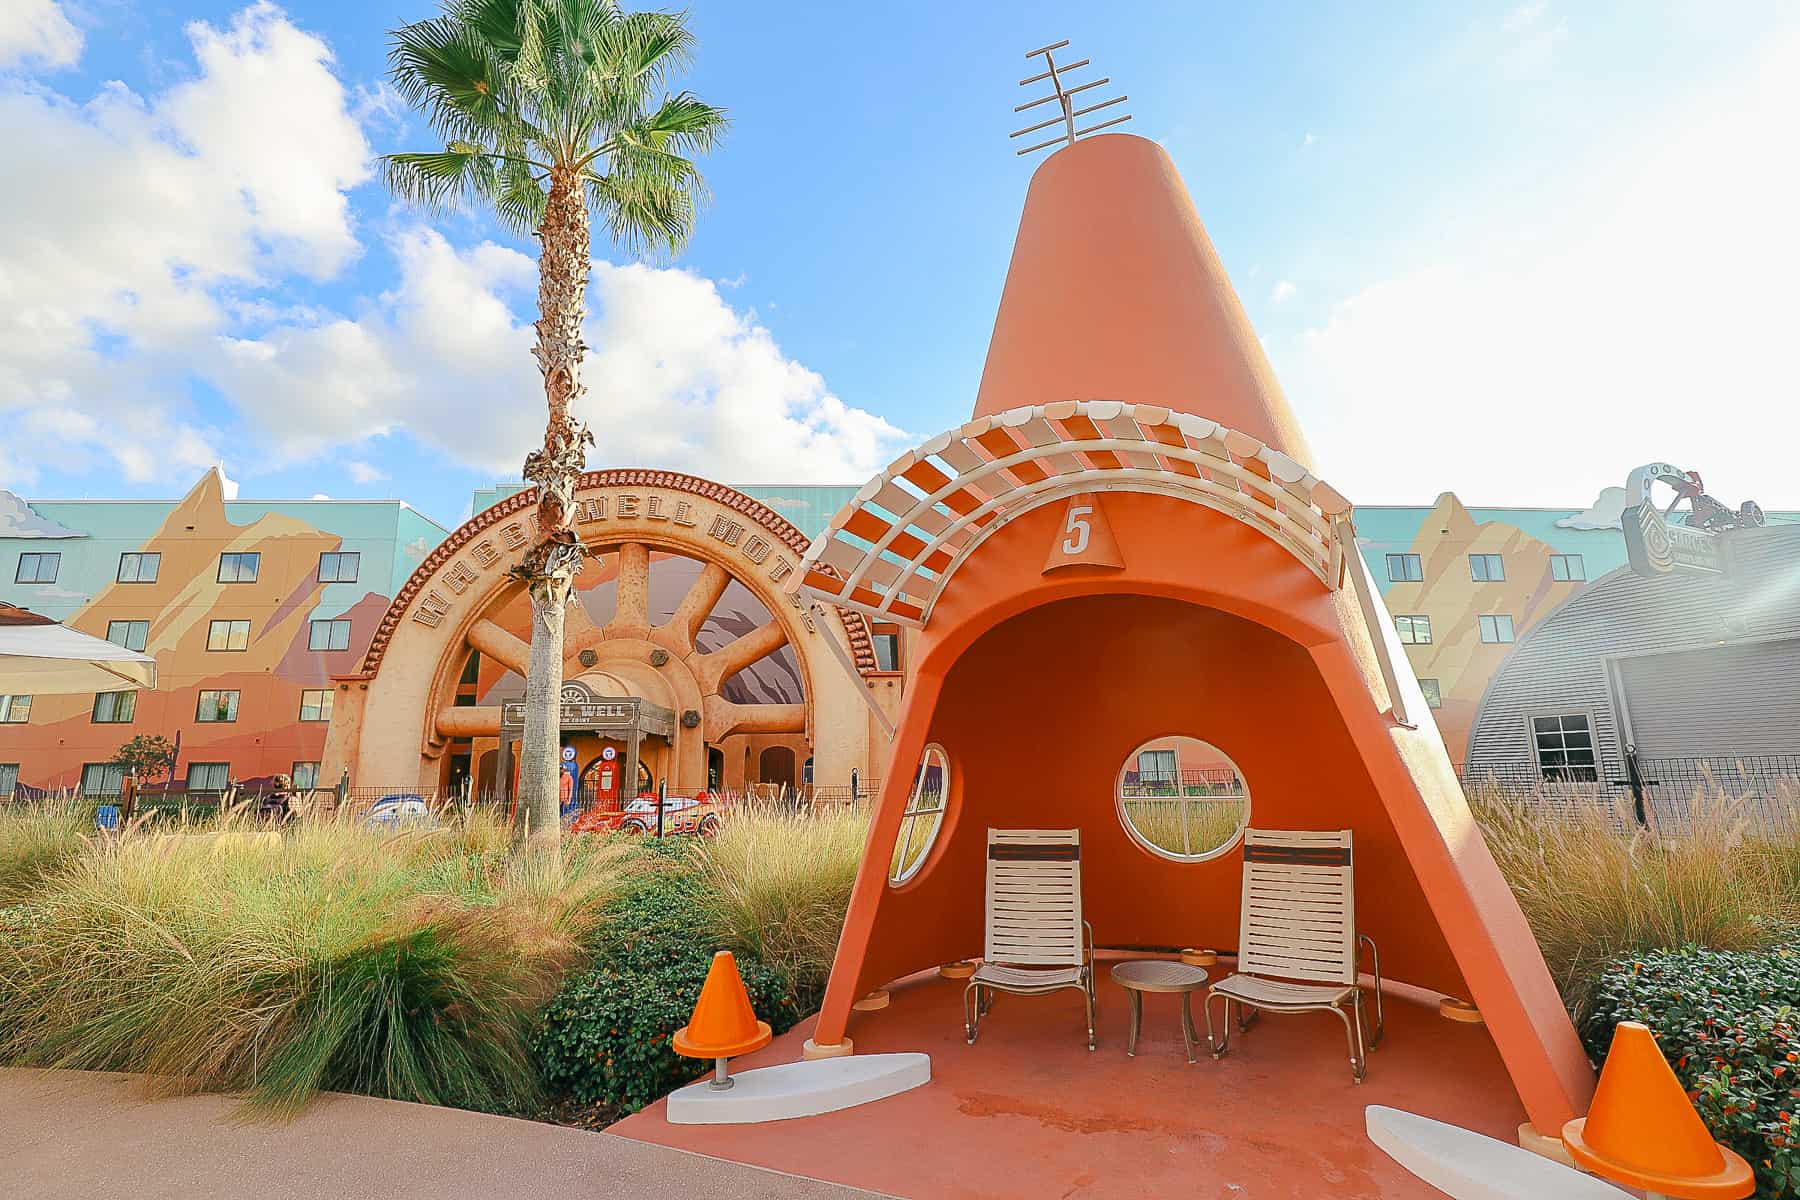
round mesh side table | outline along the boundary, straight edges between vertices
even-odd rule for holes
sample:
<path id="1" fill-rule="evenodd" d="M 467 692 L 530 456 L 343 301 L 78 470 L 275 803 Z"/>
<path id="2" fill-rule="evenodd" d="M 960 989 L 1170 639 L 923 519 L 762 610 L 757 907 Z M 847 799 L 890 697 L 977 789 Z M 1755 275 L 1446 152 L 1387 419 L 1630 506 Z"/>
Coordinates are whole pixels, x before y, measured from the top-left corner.
<path id="1" fill-rule="evenodd" d="M 1179 961 L 1157 960 L 1133 960 L 1115 964 L 1111 969 L 1111 979 L 1126 991 L 1130 1004 L 1130 1019 L 1127 1054 L 1133 1056 L 1142 1019 L 1142 997 L 1145 992 L 1178 993 L 1182 996 L 1182 1031 L 1188 1063 L 1195 1063 L 1195 1044 L 1197 1037 L 1191 1013 L 1191 994 L 1208 986 L 1209 974 L 1205 968 L 1187 965 Z"/>

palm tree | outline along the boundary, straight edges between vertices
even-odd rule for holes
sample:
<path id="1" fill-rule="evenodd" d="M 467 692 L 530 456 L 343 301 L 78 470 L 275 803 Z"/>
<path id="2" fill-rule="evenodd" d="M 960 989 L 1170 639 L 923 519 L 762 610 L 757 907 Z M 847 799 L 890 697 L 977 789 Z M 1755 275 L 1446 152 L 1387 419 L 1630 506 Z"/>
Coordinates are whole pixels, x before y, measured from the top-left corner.
<path id="1" fill-rule="evenodd" d="M 669 96 L 665 83 L 691 61 L 695 41 L 681 14 L 622 12 L 612 0 L 446 0 L 442 15 L 393 30 L 389 58 L 392 85 L 446 143 L 442 151 L 384 155 L 385 181 L 398 197 L 437 212 L 480 201 L 510 228 L 539 238 L 539 315 L 533 352 L 543 376 L 548 415 L 543 444 L 527 456 L 522 475 L 537 486 L 536 537 L 509 573 L 528 589 L 533 616 L 519 780 L 530 843 L 554 850 L 560 833 L 558 771 L 564 614 L 585 550 L 570 525 L 574 491 L 593 437 L 571 411 L 581 396 L 582 326 L 590 261 L 590 219 L 597 214 L 613 244 L 629 251 L 674 254 L 689 237 L 704 186 L 691 158 L 712 148 L 726 126 L 725 113 L 685 91 Z"/>

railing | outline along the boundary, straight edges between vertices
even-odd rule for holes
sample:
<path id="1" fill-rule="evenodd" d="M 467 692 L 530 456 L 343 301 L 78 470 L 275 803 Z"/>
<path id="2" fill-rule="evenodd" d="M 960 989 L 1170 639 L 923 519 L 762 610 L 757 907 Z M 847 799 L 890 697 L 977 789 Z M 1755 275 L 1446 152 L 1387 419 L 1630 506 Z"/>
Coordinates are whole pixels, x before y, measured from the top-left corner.
<path id="1" fill-rule="evenodd" d="M 1800 754 L 1640 759 L 1636 765 L 1645 821 L 1665 832 L 1682 832 L 1693 819 L 1696 803 L 1727 802 L 1739 818 L 1759 828 L 1781 828 L 1800 823 Z M 1552 811 L 1596 810 L 1616 815 L 1620 825 L 1636 825 L 1636 796 L 1627 772 L 1602 767 L 1587 769 L 1543 769 L 1513 764 L 1464 770 L 1460 780 L 1471 799 L 1485 795 L 1528 802 Z"/>

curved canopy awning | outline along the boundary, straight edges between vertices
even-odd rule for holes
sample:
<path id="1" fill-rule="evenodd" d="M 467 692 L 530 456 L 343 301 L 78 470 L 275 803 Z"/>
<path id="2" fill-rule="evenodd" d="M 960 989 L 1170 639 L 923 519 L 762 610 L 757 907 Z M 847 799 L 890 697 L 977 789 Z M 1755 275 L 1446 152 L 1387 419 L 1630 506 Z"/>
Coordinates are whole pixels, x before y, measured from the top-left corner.
<path id="1" fill-rule="evenodd" d="M 809 547 L 794 586 L 814 598 L 921 629 L 950 578 L 984 539 L 1013 519 L 1044 504 L 1085 492 L 1128 491 L 1175 496 L 1219 511 L 1247 524 L 1285 548 L 1329 589 L 1341 587 L 1350 507 L 1345 499 L 1292 458 L 1255 438 L 1200 417 L 1159 407 L 1110 401 L 1069 401 L 1015 409 L 976 419 L 901 456 L 861 490 Z"/>

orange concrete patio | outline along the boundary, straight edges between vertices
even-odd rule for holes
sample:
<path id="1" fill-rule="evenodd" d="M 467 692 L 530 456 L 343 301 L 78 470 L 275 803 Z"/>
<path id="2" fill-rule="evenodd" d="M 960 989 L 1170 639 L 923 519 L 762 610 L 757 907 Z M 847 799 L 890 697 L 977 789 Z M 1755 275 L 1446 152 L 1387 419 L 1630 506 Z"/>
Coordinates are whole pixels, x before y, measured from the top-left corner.
<path id="1" fill-rule="evenodd" d="M 613 1133 L 737 1161 L 899 1195 L 942 1197 L 1230 1197 L 1236 1200 L 1297 1197 L 1435 1197 L 1441 1194 L 1402 1171 L 1365 1137 L 1363 1110 L 1369 1103 L 1395 1106 L 1511 1141 L 1525 1115 L 1487 1029 L 1445 1021 L 1431 1008 L 1387 998 L 1387 1037 L 1371 1058 L 1366 1083 L 1352 1084 L 1342 1026 L 1327 1014 L 1264 1017 L 1217 1063 L 1203 1049 L 1192 1067 L 1183 1059 L 1177 996 L 1147 995 L 1137 1057 L 1126 1057 L 1127 998 L 1100 961 L 1100 1048 L 1087 1052 L 1080 994 L 998 998 L 976 1046 L 967 1046 L 961 1032 L 961 985 L 923 974 L 893 988 L 888 1010 L 854 1014 L 849 1030 L 858 1052 L 925 1051 L 932 1057 L 933 1081 L 917 1090 L 863 1107 L 806 1119 L 747 1126 L 673 1126 L 659 1103 L 611 1127 Z M 807 1020 L 760 1052 L 737 1061 L 740 1069 L 796 1060 L 814 1022 Z"/>

